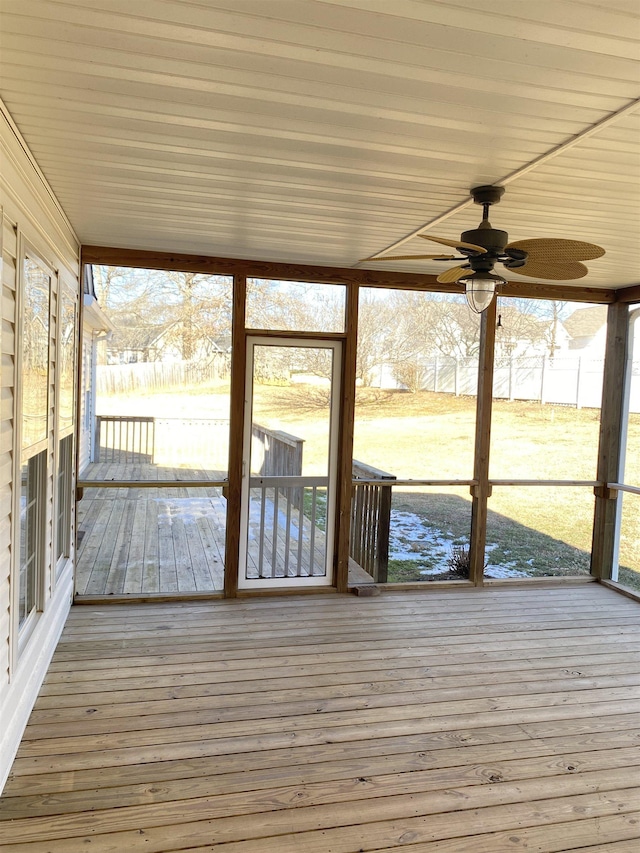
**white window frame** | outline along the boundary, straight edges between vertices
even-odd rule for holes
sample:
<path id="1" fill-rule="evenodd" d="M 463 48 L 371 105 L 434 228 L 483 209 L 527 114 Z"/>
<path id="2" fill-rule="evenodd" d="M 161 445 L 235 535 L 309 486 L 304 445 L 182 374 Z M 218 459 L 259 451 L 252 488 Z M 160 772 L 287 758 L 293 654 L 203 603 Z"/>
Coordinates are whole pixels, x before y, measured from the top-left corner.
<path id="1" fill-rule="evenodd" d="M 50 474 L 52 458 L 51 407 L 52 402 L 50 393 L 53 322 L 52 313 L 52 296 L 57 290 L 57 272 L 52 264 L 23 235 L 19 233 L 17 255 L 15 325 L 16 335 L 15 358 L 14 442 L 13 511 L 12 538 L 13 543 L 11 572 L 12 582 L 12 670 L 28 642 L 45 607 L 47 595 L 51 542 L 47 540 L 47 530 L 52 521 L 51 479 Z M 22 449 L 23 413 L 23 398 L 24 314 L 25 262 L 28 258 L 37 264 L 49 278 L 49 317 L 47 371 L 47 396 L 46 400 L 47 422 L 46 437 L 26 448 Z M 37 559 L 35 583 L 35 605 L 20 625 L 21 504 L 22 488 L 22 467 L 44 451 L 45 455 L 45 465 L 39 476 L 40 504 L 37 511 Z"/>
<path id="2" fill-rule="evenodd" d="M 52 548 L 53 559 L 55 563 L 52 580 L 53 586 L 74 553 L 75 513 L 75 503 L 73 492 L 75 481 L 75 453 L 76 441 L 75 437 L 77 392 L 78 326 L 78 297 L 73 285 L 61 274 L 58 279 L 56 329 L 56 346 L 54 375 L 53 446 L 54 454 Z M 65 298 L 69 299 L 74 307 L 72 364 L 71 368 L 73 380 L 72 417 L 71 423 L 64 426 L 60 425 L 61 363 L 61 341 L 63 306 Z M 61 496 L 59 487 L 60 479 L 60 443 L 71 435 L 71 448 L 68 462 L 70 474 L 67 493 Z M 68 524 L 66 532 L 67 543 L 59 557 L 59 534 L 58 525 L 61 497 L 65 504 L 64 509 Z"/>

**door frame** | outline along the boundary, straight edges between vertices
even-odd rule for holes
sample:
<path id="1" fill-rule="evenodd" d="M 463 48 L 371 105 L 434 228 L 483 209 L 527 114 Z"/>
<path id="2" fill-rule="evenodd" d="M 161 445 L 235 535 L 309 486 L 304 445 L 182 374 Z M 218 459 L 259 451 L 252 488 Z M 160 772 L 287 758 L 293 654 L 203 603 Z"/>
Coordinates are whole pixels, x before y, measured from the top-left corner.
<path id="1" fill-rule="evenodd" d="M 336 546 L 336 522 L 339 500 L 339 451 L 341 416 L 340 405 L 342 397 L 343 367 L 343 342 L 342 338 L 304 334 L 299 336 L 290 334 L 270 335 L 247 333 L 245 341 L 245 384 L 242 450 L 242 480 L 240 502 L 240 527 L 239 556 L 237 574 L 237 589 L 246 592 L 252 590 L 302 590 L 306 588 L 335 586 Z M 248 550 L 250 479 L 250 460 L 253 418 L 252 414 L 253 406 L 254 350 L 256 346 L 273 346 L 297 348 L 322 348 L 332 350 L 333 356 L 330 394 L 329 429 L 329 462 L 327 495 L 325 575 L 321 576 L 280 578 L 265 578 L 247 579 L 246 574 Z"/>

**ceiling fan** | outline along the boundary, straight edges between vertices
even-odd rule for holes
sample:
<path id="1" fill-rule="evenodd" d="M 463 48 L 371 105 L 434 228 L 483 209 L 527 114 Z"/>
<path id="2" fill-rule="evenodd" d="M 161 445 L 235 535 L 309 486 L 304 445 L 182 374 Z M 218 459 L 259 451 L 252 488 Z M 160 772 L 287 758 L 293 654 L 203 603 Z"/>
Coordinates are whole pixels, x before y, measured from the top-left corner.
<path id="1" fill-rule="evenodd" d="M 529 277 L 563 281 L 577 279 L 586 275 L 589 269 L 581 262 L 604 256 L 605 250 L 596 244 L 573 240 L 552 238 L 528 239 L 508 243 L 508 232 L 491 227 L 488 217 L 489 207 L 499 202 L 505 190 L 500 186 L 482 186 L 471 189 L 471 195 L 475 203 L 483 206 L 483 219 L 477 228 L 463 232 L 459 241 L 421 234 L 416 236 L 456 249 L 458 255 L 436 254 L 372 257 L 365 260 L 388 261 L 411 260 L 460 260 L 465 262 L 447 270 L 436 277 L 439 283 L 464 282 L 467 300 L 474 311 L 481 313 L 491 302 L 497 285 L 506 283 L 505 279 L 492 272 L 495 264 L 500 262 L 507 269 Z"/>

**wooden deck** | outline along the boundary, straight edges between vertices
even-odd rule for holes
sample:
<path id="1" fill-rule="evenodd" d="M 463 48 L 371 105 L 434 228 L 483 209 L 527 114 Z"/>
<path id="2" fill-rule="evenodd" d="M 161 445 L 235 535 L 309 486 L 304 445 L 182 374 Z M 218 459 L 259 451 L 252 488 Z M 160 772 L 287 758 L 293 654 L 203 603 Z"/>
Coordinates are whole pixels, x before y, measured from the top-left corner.
<path id="1" fill-rule="evenodd" d="M 0 845 L 3 853 L 167 853 L 179 850 L 228 853 L 354 853 L 358 851 L 407 851 L 413 853 L 500 853 L 504 851 L 638 851 L 640 840 L 640 605 L 594 583 L 570 587 L 398 592 L 365 599 L 337 594 L 193 603 L 74 607 L 33 713 L 0 805 Z"/>
<path id="2" fill-rule="evenodd" d="M 83 481 L 105 480 L 109 481 L 138 480 L 146 482 L 175 481 L 175 487 L 85 488 L 83 498 L 78 505 L 78 552 L 76 590 L 77 595 L 127 595 L 182 594 L 223 591 L 224 586 L 224 562 L 226 527 L 226 501 L 220 487 L 206 486 L 207 482 L 223 479 L 223 472 L 200 469 L 167 468 L 148 464 L 126 465 L 109 463 L 92 463 L 83 473 Z M 313 549 L 313 572 L 318 574 L 324 571 L 325 539 L 323 531 L 316 527 L 312 537 L 310 523 L 303 519 L 303 534 L 299 541 L 296 528 L 281 507 L 276 517 L 276 545 L 274 558 L 274 504 L 266 498 L 267 510 L 262 519 L 268 519 L 260 549 L 260 503 L 252 500 L 249 530 L 248 577 L 257 577 L 262 564 L 268 572 L 271 560 L 279 574 L 284 574 L 285 564 L 291 577 L 299 560 L 302 574 L 308 574 Z M 203 486 L 183 486 L 181 480 L 202 481 Z"/>
<path id="3" fill-rule="evenodd" d="M 168 489 L 87 489 L 78 506 L 78 522 L 79 538 L 76 589 L 78 595 L 181 593 L 217 591 L 223 590 L 226 506 L 220 487 L 192 488 L 179 487 Z"/>

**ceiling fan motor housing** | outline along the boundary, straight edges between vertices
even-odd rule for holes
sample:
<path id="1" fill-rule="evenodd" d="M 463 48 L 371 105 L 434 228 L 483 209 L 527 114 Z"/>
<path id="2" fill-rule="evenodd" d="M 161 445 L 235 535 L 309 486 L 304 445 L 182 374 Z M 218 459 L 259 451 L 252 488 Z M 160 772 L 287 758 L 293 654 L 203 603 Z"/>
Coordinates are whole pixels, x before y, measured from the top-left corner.
<path id="1" fill-rule="evenodd" d="M 463 232 L 461 236 L 461 241 L 483 247 L 489 253 L 495 256 L 502 255 L 508 242 L 508 232 L 501 230 L 492 228 L 488 220 L 484 220 L 478 228 Z"/>

